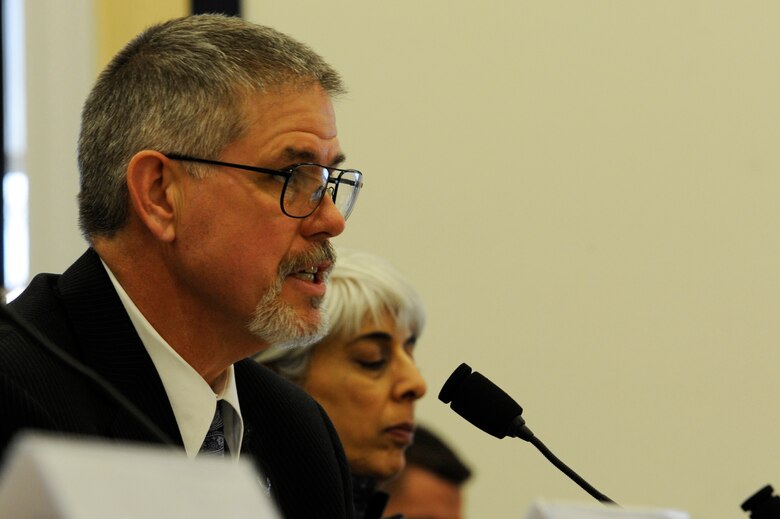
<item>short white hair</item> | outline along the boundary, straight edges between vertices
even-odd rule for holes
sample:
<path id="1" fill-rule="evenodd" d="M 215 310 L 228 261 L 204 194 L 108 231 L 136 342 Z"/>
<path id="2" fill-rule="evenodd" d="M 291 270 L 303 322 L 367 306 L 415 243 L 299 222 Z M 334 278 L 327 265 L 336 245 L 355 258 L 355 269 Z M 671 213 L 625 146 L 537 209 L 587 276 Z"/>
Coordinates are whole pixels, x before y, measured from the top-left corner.
<path id="1" fill-rule="evenodd" d="M 340 249 L 337 254 L 337 260 L 331 275 L 323 304 L 330 323 L 324 340 L 307 347 L 295 348 L 272 347 L 254 356 L 255 360 L 266 365 L 287 379 L 300 383 L 305 376 L 313 349 L 322 342 L 350 338 L 356 335 L 366 322 L 378 321 L 385 313 L 389 314 L 398 326 L 408 327 L 412 334 L 419 337 L 425 324 L 425 311 L 419 295 L 409 282 L 386 260 L 368 252 L 345 249 Z"/>

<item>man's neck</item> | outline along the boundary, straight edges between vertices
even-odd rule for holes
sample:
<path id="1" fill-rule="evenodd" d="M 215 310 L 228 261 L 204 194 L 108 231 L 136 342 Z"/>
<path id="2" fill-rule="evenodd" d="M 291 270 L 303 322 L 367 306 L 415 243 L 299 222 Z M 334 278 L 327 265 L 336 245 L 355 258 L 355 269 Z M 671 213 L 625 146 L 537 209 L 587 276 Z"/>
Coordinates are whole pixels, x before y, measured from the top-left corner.
<path id="1" fill-rule="evenodd" d="M 226 369 L 235 362 L 252 354 L 262 346 L 257 338 L 253 337 L 238 323 L 221 322 L 219 313 L 207 310 L 199 299 L 182 288 L 168 268 L 164 257 L 154 250 L 154 243 L 149 247 L 134 246 L 131 253 L 116 240 L 105 240 L 94 244 L 96 250 L 119 284 L 143 316 L 161 337 L 191 366 L 196 370 L 212 388 L 224 378 Z"/>

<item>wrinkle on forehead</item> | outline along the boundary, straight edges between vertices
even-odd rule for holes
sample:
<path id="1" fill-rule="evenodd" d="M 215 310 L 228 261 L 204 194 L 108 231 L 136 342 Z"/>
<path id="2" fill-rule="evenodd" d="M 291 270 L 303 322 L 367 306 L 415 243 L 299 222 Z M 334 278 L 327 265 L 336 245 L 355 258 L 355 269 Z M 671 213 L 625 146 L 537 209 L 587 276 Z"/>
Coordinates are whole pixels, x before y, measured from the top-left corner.
<path id="1" fill-rule="evenodd" d="M 329 95 L 320 86 L 314 86 L 307 89 L 285 89 L 268 91 L 254 96 L 246 101 L 245 120 L 248 124 L 241 138 L 227 147 L 250 159 L 243 160 L 267 167 L 286 167 L 295 163 L 310 162 L 332 167 L 344 160 L 338 141 L 334 109 Z"/>
<path id="2" fill-rule="evenodd" d="M 289 161 L 306 162 L 317 162 L 319 159 L 316 154 L 308 150 L 291 147 L 286 147 L 283 152 L 284 159 Z M 336 167 L 343 163 L 346 159 L 346 157 L 343 153 L 339 152 L 330 162 L 327 166 Z"/>

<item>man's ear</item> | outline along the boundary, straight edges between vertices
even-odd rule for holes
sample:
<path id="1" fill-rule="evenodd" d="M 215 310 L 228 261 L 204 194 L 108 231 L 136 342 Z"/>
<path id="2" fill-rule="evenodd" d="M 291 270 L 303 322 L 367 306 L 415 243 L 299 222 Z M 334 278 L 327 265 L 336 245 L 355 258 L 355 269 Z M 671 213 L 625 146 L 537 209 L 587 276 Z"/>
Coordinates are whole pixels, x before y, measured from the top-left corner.
<path id="1" fill-rule="evenodd" d="M 150 150 L 144 150 L 135 154 L 130 161 L 127 170 L 127 184 L 131 206 L 138 218 L 151 234 L 161 241 L 170 242 L 174 240 L 176 235 L 177 201 L 179 194 L 178 176 L 171 161 L 161 153 Z"/>

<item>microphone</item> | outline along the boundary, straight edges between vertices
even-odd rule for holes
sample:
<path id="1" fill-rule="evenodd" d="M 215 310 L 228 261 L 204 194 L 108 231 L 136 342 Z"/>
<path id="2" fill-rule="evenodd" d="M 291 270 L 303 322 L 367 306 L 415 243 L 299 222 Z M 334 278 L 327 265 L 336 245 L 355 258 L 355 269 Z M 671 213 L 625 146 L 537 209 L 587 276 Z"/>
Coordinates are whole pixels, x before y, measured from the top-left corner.
<path id="1" fill-rule="evenodd" d="M 774 488 L 770 485 L 766 485 L 741 504 L 742 509 L 750 514 L 750 519 L 780 519 L 780 497 L 773 494 Z"/>
<path id="2" fill-rule="evenodd" d="M 500 439 L 506 436 L 519 437 L 529 442 L 534 436 L 521 416 L 522 412 L 522 407 L 500 388 L 478 372 L 473 372 L 467 364 L 463 363 L 454 371 L 445 383 L 439 394 L 439 399 L 446 404 L 451 402 L 451 408 L 468 421 L 485 432 Z"/>
<path id="3" fill-rule="evenodd" d="M 618 504 L 597 490 L 556 457 L 531 431 L 522 417 L 522 407 L 503 390 L 478 372 L 473 372 L 469 365 L 462 363 L 450 376 L 440 390 L 439 400 L 451 407 L 455 412 L 480 429 L 500 439 L 507 436 L 520 438 L 533 444 L 549 461 L 597 500 L 604 503 Z"/>

